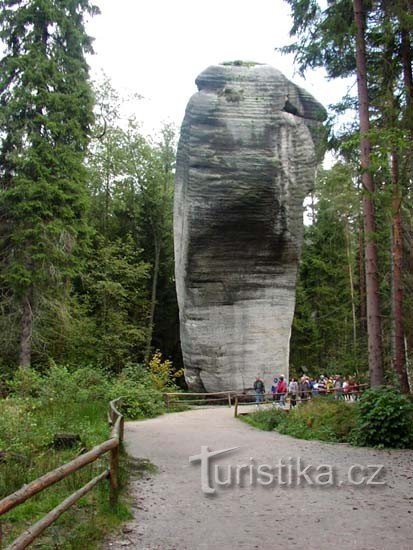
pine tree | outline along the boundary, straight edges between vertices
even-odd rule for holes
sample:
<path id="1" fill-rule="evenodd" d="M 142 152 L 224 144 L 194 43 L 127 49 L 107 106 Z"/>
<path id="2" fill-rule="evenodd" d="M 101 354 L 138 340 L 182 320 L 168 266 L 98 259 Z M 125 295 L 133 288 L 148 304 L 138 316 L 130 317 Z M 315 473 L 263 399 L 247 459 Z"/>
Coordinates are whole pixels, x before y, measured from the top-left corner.
<path id="1" fill-rule="evenodd" d="M 392 340 L 392 364 L 399 376 L 400 386 L 403 391 L 408 390 L 405 366 L 404 338 L 407 315 L 405 310 L 403 319 L 403 247 L 405 224 L 402 217 L 413 170 L 411 160 L 412 97 L 413 93 L 411 38 L 413 27 L 413 5 L 411 0 L 368 2 L 364 0 L 339 0 L 325 4 L 314 0 L 286 0 L 292 8 L 293 22 L 291 33 L 298 41 L 282 50 L 294 53 L 301 73 L 310 68 L 324 67 L 329 78 L 357 77 L 358 89 L 358 104 L 354 97 L 347 95 L 337 107 L 339 113 L 358 107 L 360 131 L 357 137 L 353 126 L 344 135 L 336 136 L 330 141 L 345 157 L 354 156 L 355 144 L 360 146 L 360 178 L 363 184 L 365 268 L 369 342 L 369 361 L 372 385 L 383 382 L 383 354 L 386 359 L 386 346 Z M 391 251 L 388 239 L 382 241 L 389 247 L 385 252 L 377 249 L 380 239 L 378 226 L 385 218 L 392 229 Z M 392 288 L 391 339 L 387 330 L 388 326 L 380 327 L 386 309 L 387 295 L 382 293 L 385 288 Z M 383 275 L 381 260 L 385 255 L 392 284 L 388 285 L 389 273 Z M 387 201 L 392 191 L 393 201 Z"/>
<path id="2" fill-rule="evenodd" d="M 93 117 L 93 99 L 88 79 L 88 68 L 84 54 L 92 51 L 91 40 L 85 32 L 84 17 L 99 12 L 88 0 L 0 0 L 0 38 L 6 48 L 0 63 L 0 248 L 1 255 L 0 276 L 2 313 L 19 317 L 18 340 L 18 361 L 21 366 L 29 366 L 32 359 L 32 347 L 41 305 L 50 301 L 63 300 L 70 286 L 70 279 L 75 270 L 75 257 L 81 234 L 85 230 L 84 217 L 87 199 L 86 188 L 86 172 L 83 162 L 87 146 L 89 130 Z"/>
<path id="3" fill-rule="evenodd" d="M 296 304 L 291 343 L 291 364 L 298 375 L 301 369 L 314 375 L 339 373 L 352 374 L 359 371 L 365 356 L 359 352 L 364 341 L 364 336 L 355 318 L 359 306 L 356 290 L 358 279 L 355 267 L 356 251 L 356 233 L 357 219 L 360 206 L 357 191 L 354 185 L 353 176 L 347 165 L 337 163 L 330 171 L 321 171 L 316 182 L 313 223 L 305 229 L 305 237 L 298 282 Z"/>

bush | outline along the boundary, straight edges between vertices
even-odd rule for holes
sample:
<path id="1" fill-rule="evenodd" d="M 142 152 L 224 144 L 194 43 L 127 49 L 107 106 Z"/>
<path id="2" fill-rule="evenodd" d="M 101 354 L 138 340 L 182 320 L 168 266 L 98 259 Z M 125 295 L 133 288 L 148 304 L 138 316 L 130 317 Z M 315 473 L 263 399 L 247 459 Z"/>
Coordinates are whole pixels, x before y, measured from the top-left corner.
<path id="1" fill-rule="evenodd" d="M 8 382 L 8 389 L 12 391 L 16 396 L 24 398 L 37 397 L 41 392 L 43 381 L 42 377 L 33 369 L 19 367 L 15 373 L 13 379 Z"/>
<path id="2" fill-rule="evenodd" d="M 78 401 L 79 393 L 77 383 L 74 378 L 72 373 L 64 366 L 53 365 L 46 371 L 40 393 L 40 397 L 43 399 L 51 399 L 59 403 Z"/>
<path id="3" fill-rule="evenodd" d="M 315 398 L 315 399 L 299 406 L 287 413 L 281 410 L 275 409 L 265 410 L 254 413 L 245 418 L 246 422 L 258 428 L 269 431 L 276 429 L 283 434 L 303 439 L 316 439 L 324 441 L 339 442 L 347 442 L 356 424 L 356 405 L 325 398 Z"/>
<path id="4" fill-rule="evenodd" d="M 82 367 L 84 368 L 79 368 L 73 372 L 72 376 L 75 383 L 79 390 L 79 394 L 82 396 L 86 396 L 91 399 L 96 400 L 103 400 L 107 401 L 109 397 L 111 383 L 108 375 L 101 368 L 91 367 Z"/>
<path id="5" fill-rule="evenodd" d="M 287 422 L 280 426 L 280 432 L 285 434 L 304 439 L 318 439 L 322 441 L 341 442 L 347 441 L 356 424 L 356 411 L 355 404 L 323 397 L 319 397 L 312 400 L 296 408 L 289 413 Z"/>
<path id="6" fill-rule="evenodd" d="M 386 447 L 395 448 L 413 448 L 413 404 L 408 397 L 389 387 L 377 387 L 369 390 L 364 393 L 358 405 L 357 426 L 352 435 L 351 439 L 354 444 L 362 446 L 372 446 L 382 448 Z"/>
<path id="7" fill-rule="evenodd" d="M 165 412 L 164 402 L 162 393 L 153 387 L 148 372 L 137 368 L 130 368 L 121 373 L 114 382 L 110 390 L 110 398 L 114 399 L 118 397 L 122 397 L 122 411 L 128 419 L 134 420 L 153 417 Z"/>
<path id="8" fill-rule="evenodd" d="M 250 415 L 244 415 L 240 417 L 243 421 L 257 428 L 267 431 L 272 431 L 279 426 L 286 416 L 286 412 L 278 409 L 272 409 L 270 410 L 266 410 L 258 411 Z"/>

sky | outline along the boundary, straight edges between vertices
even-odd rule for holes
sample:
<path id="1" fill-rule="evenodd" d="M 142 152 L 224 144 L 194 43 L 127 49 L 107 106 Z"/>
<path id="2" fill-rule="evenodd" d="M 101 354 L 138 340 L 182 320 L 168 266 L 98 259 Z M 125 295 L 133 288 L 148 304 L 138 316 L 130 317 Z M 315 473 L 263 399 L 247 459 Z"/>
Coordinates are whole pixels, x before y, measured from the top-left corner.
<path id="1" fill-rule="evenodd" d="M 145 133 L 155 134 L 161 127 L 163 122 L 173 122 L 178 129 L 182 121 L 187 103 L 192 94 L 196 92 L 195 77 L 210 65 L 232 60 L 248 60 L 270 64 L 282 71 L 286 76 L 312 93 L 316 99 L 326 106 L 340 99 L 346 87 L 343 83 L 326 81 L 322 70 L 310 72 L 303 81 L 294 70 L 293 59 L 276 52 L 275 48 L 290 43 L 289 32 L 291 22 L 288 3 L 279 0 L 94 0 L 102 12 L 88 23 L 88 32 L 94 39 L 95 55 L 88 58 L 92 76 L 95 80 L 104 72 L 110 79 L 114 87 L 123 95 L 137 93 L 144 97 L 140 101 L 127 104 L 124 113 L 125 117 L 134 114 L 141 123 Z"/>

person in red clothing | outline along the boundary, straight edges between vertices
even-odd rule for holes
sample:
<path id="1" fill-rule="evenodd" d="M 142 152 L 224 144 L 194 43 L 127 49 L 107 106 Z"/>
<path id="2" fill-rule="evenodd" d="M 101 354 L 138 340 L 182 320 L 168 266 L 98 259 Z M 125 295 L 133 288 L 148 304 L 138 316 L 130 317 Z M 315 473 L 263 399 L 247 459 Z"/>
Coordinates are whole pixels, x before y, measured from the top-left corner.
<path id="1" fill-rule="evenodd" d="M 280 401 L 280 406 L 284 407 L 285 405 L 285 398 L 287 391 L 287 385 L 283 375 L 281 375 L 278 382 L 277 387 L 277 394 L 279 395 Z"/>

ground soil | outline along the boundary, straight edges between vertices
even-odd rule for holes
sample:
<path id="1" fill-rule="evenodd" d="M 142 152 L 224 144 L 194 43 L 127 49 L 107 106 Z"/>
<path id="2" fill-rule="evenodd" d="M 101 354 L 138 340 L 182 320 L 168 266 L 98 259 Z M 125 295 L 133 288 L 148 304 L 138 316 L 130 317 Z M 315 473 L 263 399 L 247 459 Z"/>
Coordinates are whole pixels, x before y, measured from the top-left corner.
<path id="1" fill-rule="evenodd" d="M 233 417 L 233 409 L 218 408 L 169 414 L 154 419 L 126 424 L 126 448 L 131 457 L 149 459 L 160 470 L 131 483 L 134 519 L 124 526 L 121 533 L 105 543 L 104 549 L 113 550 L 127 547 L 140 550 L 262 549 L 281 547 L 285 549 L 304 548 L 308 550 L 340 549 L 375 550 L 413 550 L 413 451 L 385 451 L 312 441 L 299 440 L 273 432 L 260 431 Z M 240 448 L 213 460 L 212 464 L 222 466 L 222 481 L 226 478 L 228 464 L 235 471 L 237 465 L 276 465 L 280 459 L 294 467 L 300 458 L 302 466 L 312 465 L 309 478 L 315 483 L 311 486 L 303 480 L 297 486 L 297 477 L 292 473 L 292 486 L 288 486 L 288 469 L 268 487 L 250 483 L 249 474 L 241 476 L 242 488 L 235 478 L 231 487 L 218 487 L 214 496 L 202 493 L 200 462 L 189 464 L 189 457 L 200 453 L 201 445 L 216 450 L 238 447 Z M 348 479 L 348 468 L 357 464 L 366 467 L 370 465 L 384 465 L 381 479 L 385 485 L 351 485 Z M 334 465 L 334 486 L 317 486 L 316 469 L 321 464 Z M 279 481 L 287 481 L 281 487 Z"/>

